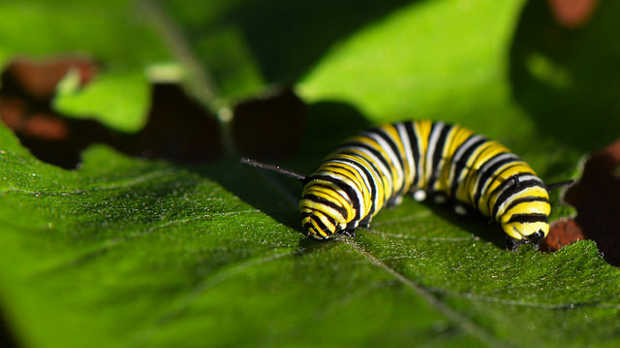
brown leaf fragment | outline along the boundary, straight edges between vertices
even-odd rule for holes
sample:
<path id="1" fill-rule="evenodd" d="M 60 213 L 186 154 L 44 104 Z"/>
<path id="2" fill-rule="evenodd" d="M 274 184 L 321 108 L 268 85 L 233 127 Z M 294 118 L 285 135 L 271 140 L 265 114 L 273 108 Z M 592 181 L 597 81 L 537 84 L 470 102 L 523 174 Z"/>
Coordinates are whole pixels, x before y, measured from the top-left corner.
<path id="1" fill-rule="evenodd" d="M 23 133 L 29 136 L 36 137 L 43 139 L 54 140 L 58 140 L 65 139 L 69 132 L 67 123 L 60 119 L 51 115 L 40 113 L 32 115 L 26 120 L 22 129 Z"/>
<path id="2" fill-rule="evenodd" d="M 10 128 L 14 130 L 20 130 L 22 129 L 27 110 L 27 106 L 23 100 L 19 98 L 2 96 L 0 99 L 0 119 Z"/>
<path id="3" fill-rule="evenodd" d="M 566 202 L 575 207 L 578 213 L 575 219 L 557 223 L 551 228 L 549 244 L 561 246 L 580 239 L 580 230 L 585 239 L 594 240 L 606 260 L 613 265 L 620 267 L 620 138 L 618 140 L 601 151 L 591 154 L 585 164 L 582 177 L 572 186 L 568 189 L 564 198 Z"/>
<path id="4" fill-rule="evenodd" d="M 557 23 L 564 27 L 573 29 L 581 27 L 588 23 L 597 5 L 598 0 L 548 0 L 549 6 L 554 17 Z"/>
<path id="5" fill-rule="evenodd" d="M 56 86 L 60 81 L 71 69 L 75 69 L 79 73 L 80 79 L 80 86 L 87 84 L 96 74 L 98 70 L 96 64 L 89 59 L 80 57 L 61 57 L 53 59 L 36 60 L 25 58 L 15 60 L 8 66 L 7 71 L 21 88 L 28 94 L 37 99 L 49 99 L 55 94 Z"/>
<path id="6" fill-rule="evenodd" d="M 585 239 L 583 232 L 578 224 L 572 219 L 564 219 L 553 222 L 551 225 L 549 233 L 541 246 L 542 250 L 547 251 L 556 251 L 567 245 L 568 245 L 577 241 Z"/>

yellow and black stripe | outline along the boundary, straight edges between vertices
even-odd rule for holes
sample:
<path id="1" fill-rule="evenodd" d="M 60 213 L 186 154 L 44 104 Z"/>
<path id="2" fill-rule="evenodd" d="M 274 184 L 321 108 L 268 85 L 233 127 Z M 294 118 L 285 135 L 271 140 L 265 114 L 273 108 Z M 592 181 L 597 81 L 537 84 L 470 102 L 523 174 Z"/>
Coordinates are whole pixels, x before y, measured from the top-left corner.
<path id="1" fill-rule="evenodd" d="M 359 226 L 369 226 L 371 220 L 385 205 L 398 205 L 404 193 L 414 193 L 414 197 L 423 199 L 427 194 L 441 194 L 454 201 L 470 206 L 499 223 L 507 235 L 516 240 L 538 241 L 548 235 L 550 207 L 548 190 L 529 165 L 510 152 L 506 147 L 460 126 L 425 120 L 389 124 L 365 132 L 349 140 L 328 157 L 314 173 L 306 178 L 300 205 L 302 225 L 307 234 L 317 239 L 328 239 L 336 233 L 349 233 Z"/>

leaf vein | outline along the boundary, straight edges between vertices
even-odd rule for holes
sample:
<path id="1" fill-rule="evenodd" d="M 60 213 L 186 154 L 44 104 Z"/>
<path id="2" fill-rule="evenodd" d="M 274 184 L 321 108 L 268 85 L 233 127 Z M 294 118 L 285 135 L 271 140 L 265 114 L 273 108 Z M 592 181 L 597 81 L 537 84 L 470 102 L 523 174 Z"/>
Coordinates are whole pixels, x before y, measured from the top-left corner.
<path id="1" fill-rule="evenodd" d="M 394 269 L 388 266 L 373 255 L 364 249 L 356 242 L 352 238 L 344 237 L 339 239 L 364 257 L 367 261 L 391 275 L 418 295 L 423 298 L 431 305 L 462 329 L 467 332 L 476 337 L 490 346 L 497 347 L 503 347 L 510 346 L 506 343 L 500 341 L 494 337 L 483 328 L 477 325 L 468 318 L 455 311 L 442 302 L 427 288 L 409 279 Z"/>
<path id="2" fill-rule="evenodd" d="M 403 234 L 398 234 L 379 231 L 373 228 L 369 228 L 367 232 L 378 235 L 386 239 L 390 238 L 405 239 L 413 240 L 432 241 L 458 242 L 478 240 L 475 236 L 468 237 L 431 237 L 419 236 Z"/>
<path id="3" fill-rule="evenodd" d="M 0 191 L 0 194 L 13 193 L 20 193 L 38 196 L 70 196 L 87 194 L 92 192 L 107 191 L 126 188 L 141 184 L 150 180 L 166 176 L 174 172 L 173 170 L 169 169 L 167 170 L 156 171 L 147 174 L 135 177 L 126 181 L 113 184 L 104 185 L 87 189 L 68 191 L 34 191 L 17 188 L 12 188 Z"/>

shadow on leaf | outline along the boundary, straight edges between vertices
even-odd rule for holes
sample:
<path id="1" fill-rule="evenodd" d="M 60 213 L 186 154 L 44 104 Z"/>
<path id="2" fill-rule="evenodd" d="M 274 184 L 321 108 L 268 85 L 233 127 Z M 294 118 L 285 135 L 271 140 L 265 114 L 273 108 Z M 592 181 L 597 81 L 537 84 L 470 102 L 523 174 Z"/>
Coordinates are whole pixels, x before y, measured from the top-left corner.
<path id="1" fill-rule="evenodd" d="M 424 205 L 430 209 L 435 214 L 449 223 L 469 232 L 474 236 L 478 237 L 493 244 L 500 249 L 505 250 L 507 245 L 506 242 L 506 235 L 497 223 L 484 216 L 478 212 L 467 207 L 468 213 L 462 216 L 455 213 L 451 202 L 440 204 L 432 203 L 432 197 L 425 201 Z"/>
<path id="2" fill-rule="evenodd" d="M 298 215 L 298 201 L 302 188 L 301 183 L 293 179 L 273 173 L 243 165 L 237 161 L 220 161 L 217 166 L 190 166 L 190 170 L 217 182 L 227 190 L 254 207 L 295 230 L 300 231 Z M 368 120 L 354 108 L 347 104 L 334 102 L 321 102 L 304 107 L 308 114 L 308 125 L 302 135 L 295 132 L 295 136 L 301 139 L 301 149 L 295 159 L 266 161 L 298 172 L 307 175 L 317 168 L 321 160 L 340 143 L 347 137 L 357 134 L 360 128 L 367 128 L 369 124 Z M 283 149 L 283 154 L 287 154 L 290 149 Z M 260 129 L 254 130 L 260 135 Z M 277 157 L 282 158 L 281 153 Z"/>
<path id="3" fill-rule="evenodd" d="M 510 49 L 510 78 L 513 98 L 527 110 L 527 114 L 535 121 L 542 136 L 552 136 L 568 146 L 588 152 L 612 142 L 620 133 L 620 91 L 617 87 L 620 83 L 620 71 L 617 67 L 620 56 L 616 33 L 620 32 L 620 2 L 601 2 L 588 23 L 578 28 L 568 28 L 560 24 L 545 1 L 530 0 L 524 7 L 520 16 Z"/>
<path id="4" fill-rule="evenodd" d="M 16 340 L 13 328 L 8 324 L 8 320 L 13 318 L 6 318 L 6 311 L 0 309 L 0 346 L 7 348 L 15 348 L 19 347 Z"/>

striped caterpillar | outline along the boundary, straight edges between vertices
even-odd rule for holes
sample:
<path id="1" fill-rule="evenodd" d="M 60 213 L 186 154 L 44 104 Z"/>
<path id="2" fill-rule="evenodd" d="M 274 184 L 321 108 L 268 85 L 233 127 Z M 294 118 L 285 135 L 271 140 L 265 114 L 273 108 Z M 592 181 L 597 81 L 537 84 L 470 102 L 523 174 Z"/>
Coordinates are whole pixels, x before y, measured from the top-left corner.
<path id="1" fill-rule="evenodd" d="M 358 226 L 369 227 L 373 217 L 385 206 L 393 206 L 399 204 L 404 194 L 411 193 L 416 200 L 424 200 L 428 194 L 449 199 L 457 203 L 455 210 L 460 213 L 465 213 L 464 205 L 469 206 L 498 223 L 507 236 L 513 248 L 524 242 L 537 243 L 548 235 L 549 229 L 548 217 L 550 213 L 549 188 L 570 183 L 567 182 L 546 186 L 529 165 L 502 145 L 461 126 L 425 120 L 387 124 L 367 131 L 350 139 L 325 159 L 318 169 L 311 175 L 305 176 L 287 170 L 245 159 L 244 163 L 257 167 L 273 170 L 300 180 L 304 183 L 300 204 L 301 224 L 307 235 L 316 239 L 329 239 L 338 233 L 352 235 Z"/>

